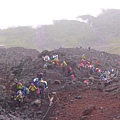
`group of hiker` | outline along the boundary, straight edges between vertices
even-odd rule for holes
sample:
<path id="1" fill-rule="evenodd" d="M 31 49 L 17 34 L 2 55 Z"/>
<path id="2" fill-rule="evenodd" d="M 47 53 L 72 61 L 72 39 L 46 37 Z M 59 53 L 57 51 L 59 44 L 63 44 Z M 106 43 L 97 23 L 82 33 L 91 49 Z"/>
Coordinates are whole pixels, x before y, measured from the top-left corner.
<path id="1" fill-rule="evenodd" d="M 111 80 L 110 80 L 115 74 L 115 70 L 113 68 L 109 69 L 103 70 L 99 67 L 100 65 L 99 61 L 96 60 L 94 63 L 92 61 L 88 60 L 85 59 L 85 55 L 83 54 L 81 58 L 82 58 L 80 62 L 80 64 L 78 64 L 78 69 L 82 71 L 85 69 L 87 69 L 91 75 L 92 74 L 99 76 L 99 78 L 100 82 L 104 84 L 105 86 L 109 83 L 110 83 Z M 89 84 L 89 80 L 85 80 L 84 83 L 86 83 L 88 85 Z"/>
<path id="2" fill-rule="evenodd" d="M 17 90 L 15 95 L 14 100 L 17 100 L 19 104 L 20 107 L 21 105 L 22 104 L 25 97 L 29 97 L 31 99 L 36 98 L 41 99 L 45 99 L 45 95 L 46 91 L 48 88 L 48 84 L 46 80 L 45 81 L 46 75 L 46 70 L 48 69 L 47 62 L 50 61 L 51 61 L 51 63 L 55 65 L 59 65 L 59 67 L 61 67 L 63 74 L 64 76 L 64 73 L 67 73 L 67 77 L 72 78 L 70 79 L 74 80 L 76 76 L 74 71 L 73 70 L 73 69 L 70 64 L 66 64 L 68 63 L 64 60 L 59 64 L 57 63 L 59 63 L 58 59 L 58 55 L 54 55 L 51 57 L 50 57 L 47 55 L 42 57 L 45 62 L 43 66 L 43 72 L 39 72 L 35 78 L 33 78 L 29 86 L 29 87 L 24 86 L 21 81 L 17 82 Z M 80 63 L 79 63 L 77 67 L 82 73 L 84 69 L 88 69 L 90 74 L 96 74 L 98 75 L 100 80 L 105 83 L 109 81 L 110 80 L 110 76 L 113 72 L 114 74 L 114 69 L 104 71 L 100 68 L 95 66 L 98 66 L 99 62 L 100 61 L 95 61 L 94 63 L 90 62 L 92 61 L 86 60 L 86 56 L 83 54 L 81 57 Z M 85 80 L 84 83 L 88 85 L 89 85 L 89 80 Z M 50 101 L 52 100 L 48 97 L 50 100 Z"/>
<path id="3" fill-rule="evenodd" d="M 103 71 L 100 67 L 99 69 L 100 62 L 97 60 L 93 62 L 92 59 L 92 58 L 89 60 L 87 60 L 85 54 L 82 54 L 80 62 L 77 67 L 82 73 L 85 69 L 89 69 L 88 70 L 90 74 L 95 74 L 99 76 L 100 83 L 101 82 L 105 84 L 109 82 L 111 77 L 111 73 L 112 75 L 115 71 L 114 69 L 104 70 Z M 71 67 L 69 63 L 69 66 L 65 60 L 60 64 L 60 66 L 62 69 L 63 75 L 66 74 L 68 75 L 66 76 L 72 78 L 70 79 L 75 79 L 75 75 L 76 76 L 74 72 L 72 67 Z M 48 58 L 47 61 L 51 60 L 52 63 L 54 60 L 54 59 L 57 60 L 57 64 L 55 65 L 58 65 L 58 55 L 54 55 L 51 57 L 48 56 L 48 55 L 43 58 Z M 88 81 L 87 84 L 89 83 Z M 85 82 L 86 84 L 86 81 Z"/>
<path id="4" fill-rule="evenodd" d="M 47 62 L 47 61 L 51 61 L 53 64 L 58 65 L 58 55 L 52 55 L 50 58 L 47 54 L 46 56 L 42 56 L 43 60 Z"/>
<path id="5" fill-rule="evenodd" d="M 47 81 L 43 79 L 45 79 L 42 72 L 41 72 L 39 73 L 38 73 L 36 78 L 33 78 L 33 79 L 30 84 L 29 87 L 24 86 L 22 82 L 18 81 L 20 82 L 17 82 L 16 90 L 16 94 L 14 96 L 14 100 L 17 101 L 19 106 L 21 106 L 22 102 L 23 104 L 24 98 L 29 97 L 30 99 L 34 99 L 34 98 L 39 99 L 43 99 L 45 98 L 45 94 L 47 87 L 48 89 Z"/>

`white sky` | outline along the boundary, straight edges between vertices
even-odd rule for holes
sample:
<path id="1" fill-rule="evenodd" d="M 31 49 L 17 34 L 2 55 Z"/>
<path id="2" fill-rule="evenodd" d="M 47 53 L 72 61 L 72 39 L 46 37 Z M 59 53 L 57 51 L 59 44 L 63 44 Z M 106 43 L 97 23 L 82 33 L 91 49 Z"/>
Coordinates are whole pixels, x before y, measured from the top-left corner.
<path id="1" fill-rule="evenodd" d="M 96 16 L 97 15 L 101 12 L 101 9 L 107 9 L 111 8 L 120 9 L 120 4 L 119 6 L 120 0 L 0 0 L 0 28 L 3 29 L 8 27 L 25 26 L 33 26 L 35 27 L 39 25 L 48 24 L 52 23 L 53 20 L 68 19 L 74 19 L 78 16 L 80 15 L 84 15 L 88 14 Z"/>

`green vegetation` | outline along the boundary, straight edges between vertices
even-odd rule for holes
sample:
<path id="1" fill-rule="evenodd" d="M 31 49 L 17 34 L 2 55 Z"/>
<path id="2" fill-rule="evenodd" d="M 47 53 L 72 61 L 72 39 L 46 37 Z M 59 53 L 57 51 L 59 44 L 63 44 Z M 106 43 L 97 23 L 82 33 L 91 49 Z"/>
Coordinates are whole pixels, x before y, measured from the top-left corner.
<path id="1" fill-rule="evenodd" d="M 96 17 L 95 17 L 88 15 L 79 16 L 78 19 L 81 18 L 88 21 L 87 23 L 78 21 L 76 20 L 55 20 L 53 25 L 44 25 L 35 29 L 29 26 L 24 27 L 20 27 L 10 28 L 4 30 L 0 30 L 0 43 L 1 45 L 5 45 L 7 47 L 20 47 L 36 49 L 40 51 L 45 49 L 52 50 L 50 49 L 55 49 L 61 47 L 80 47 L 80 46 L 84 47 L 88 47 L 90 46 L 98 50 L 104 50 L 108 52 L 115 53 L 120 53 L 120 27 L 120 10 L 113 9 L 109 9 L 107 10 L 103 10 L 103 13 Z"/>
<path id="2" fill-rule="evenodd" d="M 36 48 L 35 43 L 34 45 L 35 30 L 31 27 L 17 27 L 15 28 L 10 28 L 3 30 L 0 31 L 0 44 L 3 44 L 8 47 L 16 47 L 16 46 L 28 48 Z"/>

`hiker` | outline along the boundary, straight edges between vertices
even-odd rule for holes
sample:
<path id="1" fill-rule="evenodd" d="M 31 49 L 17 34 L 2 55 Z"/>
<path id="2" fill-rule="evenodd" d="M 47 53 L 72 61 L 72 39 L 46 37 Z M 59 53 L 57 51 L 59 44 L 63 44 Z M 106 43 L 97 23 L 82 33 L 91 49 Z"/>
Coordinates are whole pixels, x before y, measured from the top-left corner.
<path id="1" fill-rule="evenodd" d="M 85 59 L 81 59 L 81 62 L 79 63 L 83 63 L 85 66 L 86 62 Z"/>
<path id="2" fill-rule="evenodd" d="M 85 60 L 85 56 L 84 54 L 80 57 Z"/>
<path id="3" fill-rule="evenodd" d="M 21 90 L 23 85 L 21 84 L 23 83 L 19 82 L 17 84 L 17 90 Z"/>
<path id="4" fill-rule="evenodd" d="M 66 60 L 65 62 L 64 60 L 61 64 L 61 67 L 67 66 Z"/>
<path id="5" fill-rule="evenodd" d="M 65 72 L 65 68 L 67 67 L 67 63 L 64 61 L 61 63 L 62 71 Z"/>
<path id="6" fill-rule="evenodd" d="M 58 65 L 58 59 L 54 58 L 56 59 L 52 60 L 52 62 L 54 65 Z"/>
<path id="7" fill-rule="evenodd" d="M 74 78 L 75 80 L 75 77 L 73 73 L 71 76 L 72 81 Z"/>
<path id="8" fill-rule="evenodd" d="M 82 69 L 85 68 L 85 65 L 82 63 L 81 62 L 78 66 L 79 71 L 80 70 L 84 70 Z"/>
<path id="9" fill-rule="evenodd" d="M 54 60 L 54 56 L 52 55 L 50 58 L 51 61 Z"/>
<path id="10" fill-rule="evenodd" d="M 40 91 L 40 98 L 43 99 L 45 98 L 45 93 L 44 89 L 45 91 L 45 86 L 43 82 L 40 82 L 40 87 L 39 85 Z"/>
<path id="11" fill-rule="evenodd" d="M 89 65 L 91 65 L 89 61 L 88 61 L 85 66 L 85 68 L 90 68 L 91 66 Z"/>
<path id="12" fill-rule="evenodd" d="M 30 93 L 30 97 L 35 97 L 35 93 L 36 87 L 33 82 L 32 84 L 31 82 L 31 85 L 29 87 Z"/>
<path id="13" fill-rule="evenodd" d="M 110 76 L 111 78 L 115 76 L 116 74 L 114 69 L 111 69 L 110 74 Z"/>
<path id="14" fill-rule="evenodd" d="M 45 98 L 45 94 L 48 87 L 47 86 L 47 81 L 46 81 L 42 79 L 41 81 L 40 79 L 40 86 L 39 86 L 41 90 L 40 92 L 41 96 L 41 99 L 44 99 Z"/>
<path id="15" fill-rule="evenodd" d="M 22 91 L 24 97 L 29 94 L 30 91 L 29 90 L 26 86 L 22 86 L 21 92 Z"/>
<path id="16" fill-rule="evenodd" d="M 74 74 L 73 73 L 70 77 L 72 81 L 73 85 L 76 81 L 76 79 Z"/>
<path id="17" fill-rule="evenodd" d="M 48 67 L 46 63 L 43 65 L 43 69 L 47 69 Z"/>
<path id="18" fill-rule="evenodd" d="M 58 65 L 58 55 L 53 55 L 52 59 L 53 58 L 51 61 L 54 65 Z"/>
<path id="19" fill-rule="evenodd" d="M 67 73 L 69 77 L 70 75 L 72 71 L 72 70 L 71 66 L 68 66 L 67 69 Z"/>
<path id="20" fill-rule="evenodd" d="M 53 58 L 58 60 L 58 55 L 53 55 Z"/>
<path id="21" fill-rule="evenodd" d="M 49 61 L 50 59 L 50 58 L 47 54 L 44 58 L 44 56 L 42 57 L 44 61 Z"/>
<path id="22" fill-rule="evenodd" d="M 110 78 L 110 73 L 107 69 L 105 72 L 106 79 L 109 80 Z"/>
<path id="23" fill-rule="evenodd" d="M 58 59 L 58 55 L 52 55 L 51 57 L 51 61 L 55 59 Z"/>
<path id="24" fill-rule="evenodd" d="M 36 90 L 35 98 L 39 98 L 38 99 L 40 98 L 41 88 L 37 87 Z"/>
<path id="25" fill-rule="evenodd" d="M 88 87 L 89 83 L 89 80 L 84 80 L 84 82 Z"/>
<path id="26" fill-rule="evenodd" d="M 24 98 L 23 94 L 21 90 L 19 90 L 18 92 L 17 90 L 16 96 L 14 98 L 15 101 L 17 101 L 19 107 L 21 107 L 23 102 L 23 98 Z"/>
<path id="27" fill-rule="evenodd" d="M 104 88 L 105 87 L 110 84 L 109 80 L 107 78 L 103 78 L 102 81 L 102 83 L 104 84 Z"/>
<path id="28" fill-rule="evenodd" d="M 34 78 L 32 82 L 36 87 L 38 87 L 40 83 L 38 78 Z"/>
<path id="29" fill-rule="evenodd" d="M 43 66 L 43 76 L 46 77 L 46 72 L 48 68 L 48 64 L 47 66 L 46 62 Z"/>
<path id="30" fill-rule="evenodd" d="M 101 72 L 100 78 L 102 81 L 105 77 L 103 73 Z"/>
<path id="31" fill-rule="evenodd" d="M 99 74 L 103 71 L 99 68 L 95 68 L 95 72 L 98 74 Z"/>
<path id="32" fill-rule="evenodd" d="M 44 84 L 44 88 L 47 89 L 48 88 L 47 84 L 48 86 L 47 82 L 48 81 L 42 80 L 46 78 L 44 78 L 39 82 L 42 82 Z"/>

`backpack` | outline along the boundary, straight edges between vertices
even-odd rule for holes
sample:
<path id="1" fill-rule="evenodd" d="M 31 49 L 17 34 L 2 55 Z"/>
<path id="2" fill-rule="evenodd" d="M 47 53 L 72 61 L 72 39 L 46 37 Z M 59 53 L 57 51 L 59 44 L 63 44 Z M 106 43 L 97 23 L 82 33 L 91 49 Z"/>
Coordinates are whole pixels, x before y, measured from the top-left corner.
<path id="1" fill-rule="evenodd" d="M 36 94 L 40 94 L 40 88 L 37 88 L 36 90 Z"/>

